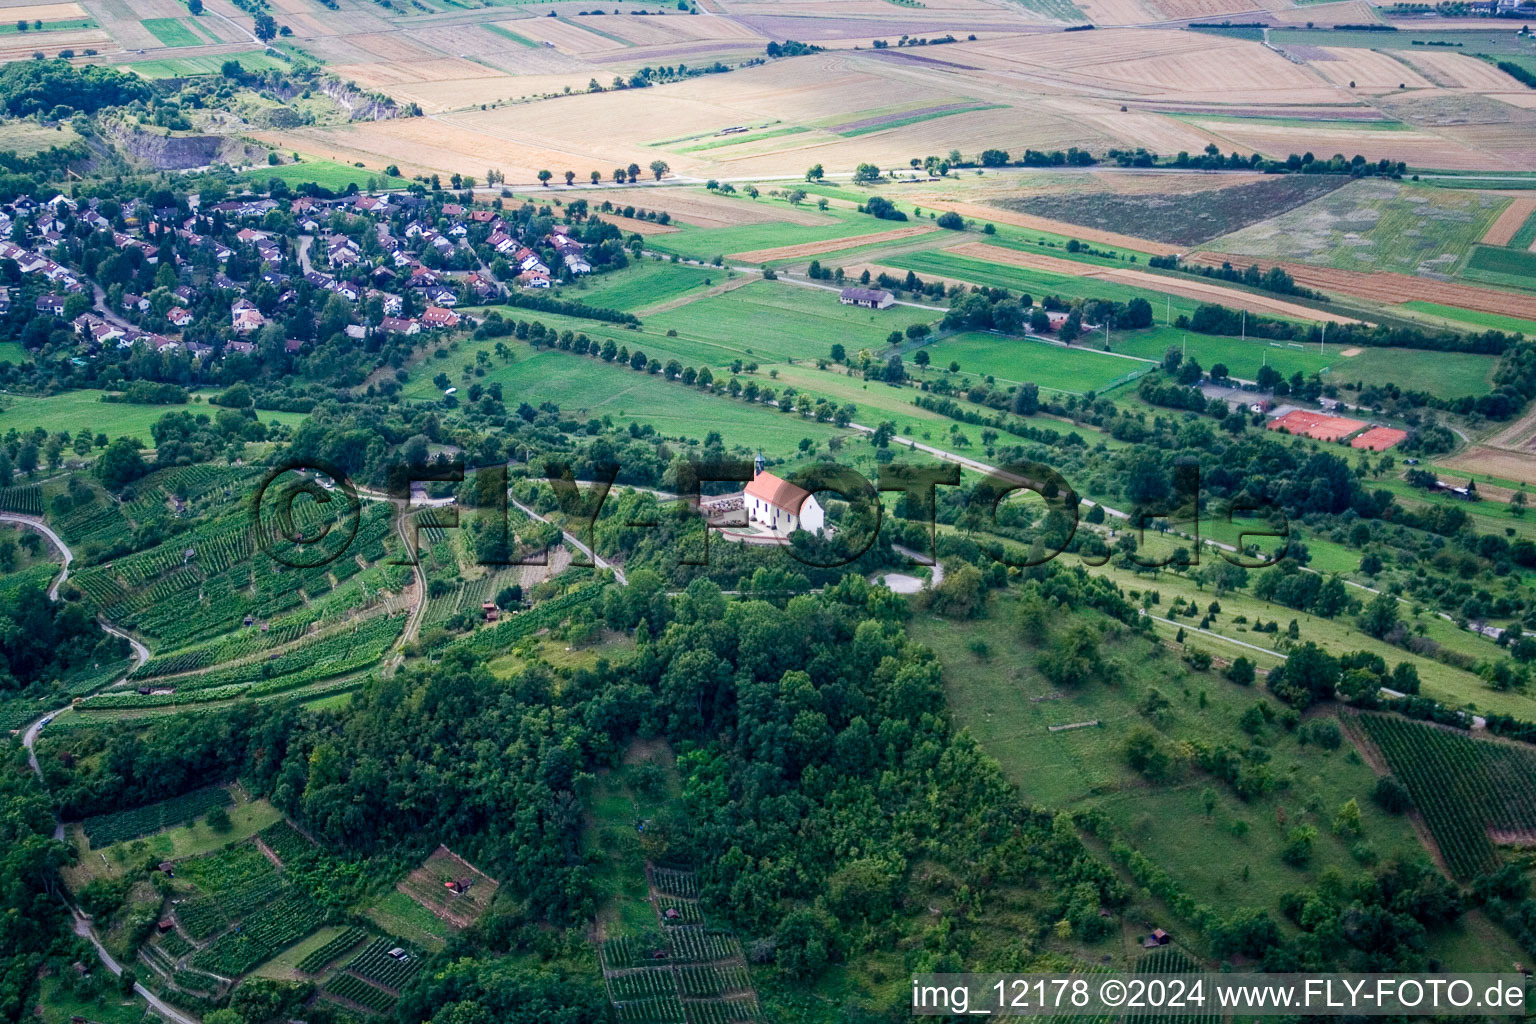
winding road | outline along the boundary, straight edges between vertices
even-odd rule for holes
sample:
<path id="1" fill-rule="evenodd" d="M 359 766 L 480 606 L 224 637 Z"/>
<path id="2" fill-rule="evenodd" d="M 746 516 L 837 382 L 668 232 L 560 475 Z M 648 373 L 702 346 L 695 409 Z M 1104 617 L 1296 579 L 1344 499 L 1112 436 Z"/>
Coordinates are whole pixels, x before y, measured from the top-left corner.
<path id="1" fill-rule="evenodd" d="M 61 537 L 39 518 L 10 513 L 0 513 L 0 522 L 14 523 L 37 531 L 45 536 L 60 553 L 62 561 L 60 573 L 48 590 L 50 600 L 58 601 L 61 585 L 67 580 L 74 554 Z M 91 941 L 102 964 L 115 976 L 121 975 L 123 968 L 107 950 L 91 926 L 90 920 L 70 904 L 75 933 Z M 35 743 L 42 728 L 58 714 L 69 710 L 66 705 L 43 715 L 26 727 L 22 737 L 30 767 L 42 780 L 43 774 L 35 752 Z M 199 1020 L 173 1007 L 140 983 L 135 983 L 134 991 L 158 1013 L 176 1024 L 199 1024 Z M 98 624 L 105 632 L 128 641 L 132 650 L 135 670 L 149 660 L 150 652 L 145 645 L 119 628 L 98 620 Z M 63 822 L 56 818 L 53 836 L 56 840 L 63 841 L 65 837 Z M 128 678 L 126 674 L 114 686 Z"/>

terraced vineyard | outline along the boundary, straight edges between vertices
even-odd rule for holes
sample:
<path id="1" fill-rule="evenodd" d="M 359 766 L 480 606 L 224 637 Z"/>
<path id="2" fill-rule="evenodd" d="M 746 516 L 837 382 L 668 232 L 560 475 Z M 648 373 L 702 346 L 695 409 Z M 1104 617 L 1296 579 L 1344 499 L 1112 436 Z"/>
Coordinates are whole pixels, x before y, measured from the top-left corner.
<path id="1" fill-rule="evenodd" d="M 420 954 L 392 938 L 379 938 L 360 951 L 346 966 L 347 970 L 385 987 L 397 990 L 417 973 L 422 966 Z M 405 960 L 400 960 L 389 955 L 389 951 L 396 948 L 405 950 Z"/>
<path id="2" fill-rule="evenodd" d="M 310 934 L 324 922 L 324 912 L 309 897 L 291 886 L 284 886 L 274 900 L 267 901 L 246 915 L 235 929 L 227 932 L 192 957 L 191 966 L 224 976 L 243 974 Z"/>
<path id="3" fill-rule="evenodd" d="M 159 803 L 124 811 L 90 817 L 82 821 L 82 828 L 92 848 L 99 848 L 118 842 L 140 838 L 202 817 L 215 808 L 231 806 L 233 801 L 228 791 L 218 786 L 197 791 Z"/>
<path id="4" fill-rule="evenodd" d="M 304 957 L 296 967 L 301 973 L 314 974 L 322 971 L 362 942 L 368 934 L 363 928 L 351 926 Z"/>
<path id="5" fill-rule="evenodd" d="M 175 679 L 174 692 L 142 694 L 130 689 L 96 695 L 78 706 L 84 711 L 178 705 L 274 695 L 375 665 L 400 633 L 405 621 L 404 615 L 375 615 L 350 628 L 340 629 L 268 659 Z"/>
<path id="6" fill-rule="evenodd" d="M 378 1013 L 387 1012 L 396 1003 L 396 997 L 385 991 L 372 985 L 352 974 L 342 973 L 329 980 L 321 990 L 330 995 L 356 1004 L 368 1010 Z"/>
<path id="7" fill-rule="evenodd" d="M 1403 782 L 1433 835 L 1449 867 L 1458 878 L 1469 879 L 1497 867 L 1500 861 L 1492 839 L 1523 840 L 1536 834 L 1536 750 L 1506 742 L 1478 740 L 1450 729 L 1389 715 L 1366 714 L 1359 717 L 1363 728 L 1384 756 L 1393 774 Z"/>
<path id="8" fill-rule="evenodd" d="M 614 1014 L 619 1021 L 724 1024 L 757 1020 L 757 997 L 739 940 L 731 932 L 710 928 L 697 900 L 698 880 L 692 871 L 648 866 L 646 872 L 651 898 L 662 926 L 660 934 L 615 937 L 602 943 L 598 953 Z"/>
<path id="9" fill-rule="evenodd" d="M 275 823 L 262 830 L 258 835 L 262 842 L 285 864 L 316 852 L 320 849 L 301 833 L 291 826 L 285 819 Z"/>

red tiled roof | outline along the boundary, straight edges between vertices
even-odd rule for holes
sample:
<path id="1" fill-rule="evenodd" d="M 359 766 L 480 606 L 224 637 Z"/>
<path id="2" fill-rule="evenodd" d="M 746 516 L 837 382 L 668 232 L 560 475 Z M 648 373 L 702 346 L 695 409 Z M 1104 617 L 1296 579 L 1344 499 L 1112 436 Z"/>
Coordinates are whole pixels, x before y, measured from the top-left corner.
<path id="1" fill-rule="evenodd" d="M 808 491 L 765 471 L 757 475 L 745 488 L 745 494 L 758 498 L 774 506 L 794 514 L 798 514 L 804 502 L 810 495 Z"/>

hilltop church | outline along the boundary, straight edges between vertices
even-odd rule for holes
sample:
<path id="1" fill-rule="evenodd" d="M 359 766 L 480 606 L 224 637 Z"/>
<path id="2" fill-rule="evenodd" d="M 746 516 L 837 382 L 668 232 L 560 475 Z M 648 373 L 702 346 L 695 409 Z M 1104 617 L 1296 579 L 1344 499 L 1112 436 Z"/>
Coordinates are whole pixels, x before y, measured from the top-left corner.
<path id="1" fill-rule="evenodd" d="M 798 528 L 814 534 L 823 532 L 825 522 L 823 509 L 811 493 L 766 471 L 763 456 L 759 453 L 755 461 L 754 477 L 744 490 L 743 502 L 749 521 L 779 537 L 787 537 Z"/>

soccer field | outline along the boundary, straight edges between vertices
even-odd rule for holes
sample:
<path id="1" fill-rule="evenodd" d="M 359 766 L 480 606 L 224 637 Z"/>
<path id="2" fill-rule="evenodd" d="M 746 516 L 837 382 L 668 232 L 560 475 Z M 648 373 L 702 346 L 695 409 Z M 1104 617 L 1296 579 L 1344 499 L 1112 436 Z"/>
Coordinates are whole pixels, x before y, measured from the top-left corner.
<path id="1" fill-rule="evenodd" d="M 1143 360 L 1126 358 L 1079 346 L 1064 347 L 1042 342 L 977 332 L 970 332 L 949 337 L 926 348 L 933 366 L 944 369 L 953 361 L 959 363 L 962 372 L 975 375 L 989 375 L 1004 384 L 1032 382 L 1047 390 L 1078 394 L 1090 391 L 1101 393 L 1111 384 L 1147 368 L 1149 364 Z"/>

